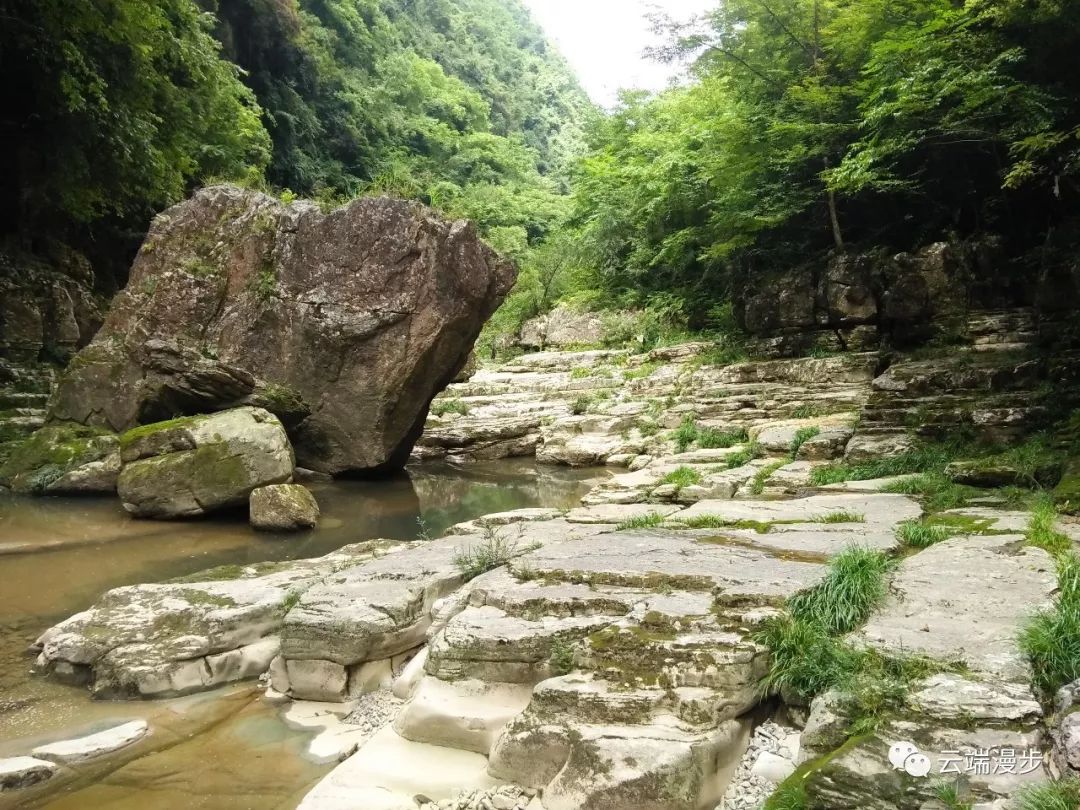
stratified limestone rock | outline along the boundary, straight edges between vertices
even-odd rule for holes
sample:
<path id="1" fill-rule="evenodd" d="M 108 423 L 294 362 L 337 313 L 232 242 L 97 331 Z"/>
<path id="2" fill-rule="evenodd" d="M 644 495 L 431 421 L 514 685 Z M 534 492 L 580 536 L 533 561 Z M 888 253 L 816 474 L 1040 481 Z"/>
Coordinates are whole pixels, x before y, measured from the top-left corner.
<path id="1" fill-rule="evenodd" d="M 41 495 L 52 494 L 108 493 L 116 490 L 121 462 L 117 438 L 98 429 L 74 425 L 58 425 L 41 428 L 17 447 L 0 467 L 0 485 L 8 486 L 15 492 Z"/>
<path id="2" fill-rule="evenodd" d="M 1050 605 L 1056 584 L 1055 566 L 1048 552 L 1033 547 L 1016 548 L 1023 540 L 1021 535 L 958 537 L 936 545 L 906 559 L 892 579 L 889 598 L 854 637 L 858 641 L 894 655 L 921 654 L 944 661 L 962 661 L 971 670 L 1003 681 L 1020 682 L 1030 679 L 1030 669 L 1016 642 L 1019 628 L 1035 612 Z"/>
<path id="3" fill-rule="evenodd" d="M 287 204 L 266 195 L 223 185 L 204 189 L 156 218 L 132 268 L 129 285 L 114 301 L 99 336 L 70 363 L 52 403 L 51 417 L 122 430 L 182 413 L 203 413 L 248 404 L 262 405 L 287 421 L 303 467 L 329 473 L 403 466 L 421 430 L 430 400 L 459 373 L 481 328 L 514 283 L 515 270 L 485 246 L 467 222 L 445 222 L 418 204 L 383 198 L 364 198 L 326 214 L 310 201 Z"/>
<path id="4" fill-rule="evenodd" d="M 1006 801 L 1024 785 L 1045 779 L 1040 758 L 1029 767 L 965 769 L 963 757 L 1012 749 L 1020 757 L 1043 749 L 1042 708 L 1032 690 L 1030 669 L 1016 642 L 1020 629 L 1031 614 L 1049 603 L 1056 584 L 1053 560 L 1041 549 L 1020 547 L 1021 536 L 995 535 L 953 538 L 905 559 L 891 580 L 889 598 L 850 639 L 892 658 L 921 654 L 960 671 L 938 673 L 911 687 L 903 709 L 885 718 L 873 731 L 844 741 L 850 728 L 850 702 L 839 692 L 816 698 L 803 737 L 803 760 L 809 764 L 805 782 L 811 806 L 834 807 L 858 806 L 880 810 L 919 810 L 933 797 L 936 780 L 910 775 L 889 761 L 890 747 L 899 742 L 911 742 L 926 756 L 935 775 L 959 756 L 967 790 L 976 802 Z"/>
<path id="5" fill-rule="evenodd" d="M 261 487 L 252 491 L 249 500 L 250 523 L 257 529 L 267 531 L 294 531 L 316 527 L 321 513 L 316 499 L 306 487 L 298 484 L 279 484 Z"/>
<path id="6" fill-rule="evenodd" d="M 210 415 L 186 417 L 136 428 L 124 434 L 120 440 L 123 465 L 117 485 L 118 493 L 126 509 L 136 516 L 164 519 L 191 517 L 220 509 L 247 504 L 250 495 L 257 488 L 290 480 L 294 466 L 293 453 L 283 426 L 275 416 L 261 408 L 245 407 Z"/>
<path id="7" fill-rule="evenodd" d="M 88 684 L 95 696 L 108 698 L 163 697 L 199 691 L 230 682 L 257 677 L 266 671 L 279 651 L 278 637 L 285 615 L 292 609 L 300 594 L 336 570 L 344 570 L 405 546 L 376 541 L 353 545 L 320 559 L 241 568 L 215 569 L 179 582 L 130 586 L 110 590 L 95 606 L 47 630 L 37 642 L 41 650 L 37 664 L 63 679 Z"/>

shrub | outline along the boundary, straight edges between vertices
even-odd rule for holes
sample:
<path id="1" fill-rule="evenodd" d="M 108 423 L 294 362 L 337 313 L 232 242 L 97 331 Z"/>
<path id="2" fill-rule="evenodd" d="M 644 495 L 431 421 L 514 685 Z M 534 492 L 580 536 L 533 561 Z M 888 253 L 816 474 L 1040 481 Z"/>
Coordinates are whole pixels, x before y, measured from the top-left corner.
<path id="1" fill-rule="evenodd" d="M 549 658 L 549 666 L 552 672 L 557 676 L 566 675 L 574 669 L 575 663 L 575 657 L 574 648 L 572 644 L 557 636 L 553 641 Z"/>

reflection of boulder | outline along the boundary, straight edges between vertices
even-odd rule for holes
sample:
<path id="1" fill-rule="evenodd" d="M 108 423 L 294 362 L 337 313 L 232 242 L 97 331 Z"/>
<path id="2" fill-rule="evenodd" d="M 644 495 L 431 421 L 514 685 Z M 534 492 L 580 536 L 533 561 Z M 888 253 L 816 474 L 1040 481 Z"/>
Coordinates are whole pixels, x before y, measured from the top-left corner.
<path id="1" fill-rule="evenodd" d="M 115 299 L 104 326 L 93 343 L 70 363 L 51 406 L 50 418 L 123 429 L 181 414 L 202 413 L 255 403 L 297 423 L 290 431 L 302 466 L 329 473 L 401 467 L 420 433 L 429 402 L 463 367 L 483 323 L 500 303 L 514 281 L 514 269 L 485 246 L 468 223 L 443 221 L 422 206 L 397 200 L 365 198 L 327 214 L 309 201 L 286 205 L 268 195 L 224 186 L 207 188 L 156 218 L 133 266 L 129 284 Z"/>

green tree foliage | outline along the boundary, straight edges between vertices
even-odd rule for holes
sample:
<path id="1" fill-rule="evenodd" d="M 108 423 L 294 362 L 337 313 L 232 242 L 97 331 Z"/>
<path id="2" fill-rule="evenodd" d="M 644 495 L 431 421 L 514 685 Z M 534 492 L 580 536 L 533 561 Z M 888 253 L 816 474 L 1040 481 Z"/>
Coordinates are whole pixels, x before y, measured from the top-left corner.
<path id="1" fill-rule="evenodd" d="M 695 30 L 675 29 L 667 57 L 692 56 L 693 82 L 658 95 L 628 94 L 614 113 L 590 128 L 588 153 L 577 176 L 574 220 L 591 255 L 592 281 L 613 303 L 641 303 L 657 295 L 677 293 L 693 320 L 707 323 L 711 307 L 732 294 L 733 282 L 771 268 L 787 267 L 857 245 L 907 250 L 934 239 L 990 232 L 1002 235 L 1011 255 L 1044 257 L 1047 236 L 1075 229 L 1080 151 L 1080 76 L 1068 66 L 1080 43 L 1080 16 L 1068 1 L 1048 0 L 726 0 Z"/>
<path id="2" fill-rule="evenodd" d="M 105 217 L 142 216 L 182 196 L 193 178 L 213 174 L 229 176 L 260 175 L 269 158 L 270 146 L 252 93 L 238 80 L 236 67 L 219 58 L 219 46 L 211 34 L 215 21 L 187 0 L 87 0 L 75 3 L 58 0 L 1 0 L 0 5 L 0 70 L 4 77 L 0 155 L 6 228 L 31 236 L 67 223 L 90 223 Z"/>

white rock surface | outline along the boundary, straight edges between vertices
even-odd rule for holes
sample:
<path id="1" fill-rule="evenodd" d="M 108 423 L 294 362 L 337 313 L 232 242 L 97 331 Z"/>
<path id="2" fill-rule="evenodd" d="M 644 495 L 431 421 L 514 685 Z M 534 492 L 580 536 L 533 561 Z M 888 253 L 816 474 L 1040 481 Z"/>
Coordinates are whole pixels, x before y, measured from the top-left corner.
<path id="1" fill-rule="evenodd" d="M 106 730 L 79 738 L 57 742 L 37 747 L 31 752 L 34 757 L 60 763 L 74 763 L 90 759 L 117 751 L 142 739 L 149 731 L 148 724 L 140 719 L 116 726 Z"/>

